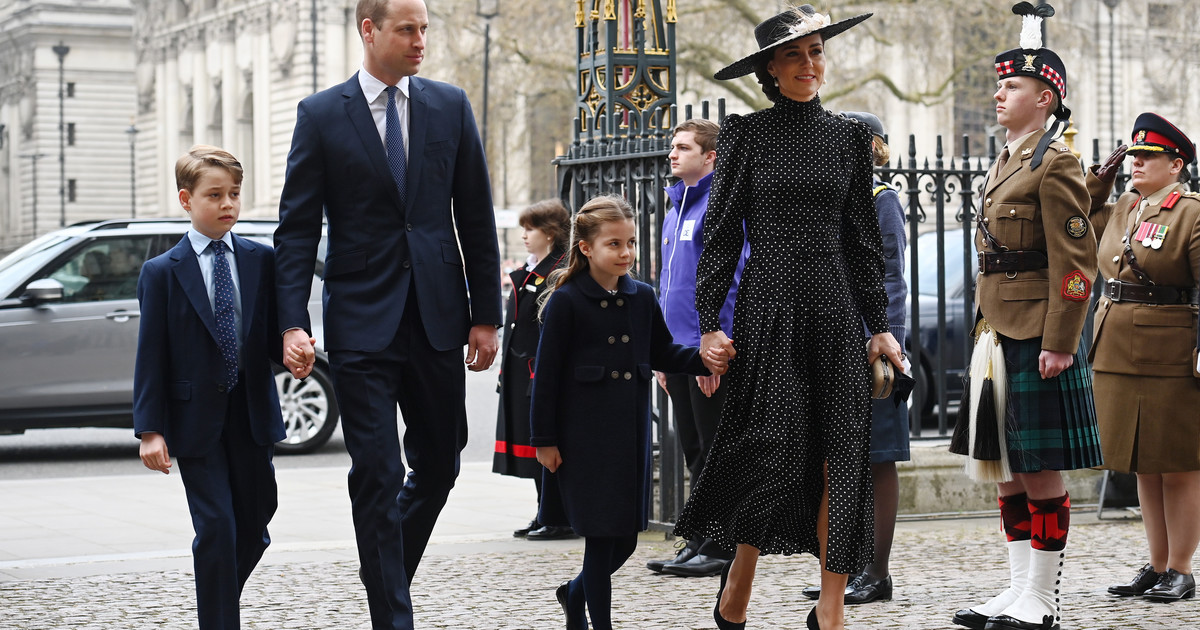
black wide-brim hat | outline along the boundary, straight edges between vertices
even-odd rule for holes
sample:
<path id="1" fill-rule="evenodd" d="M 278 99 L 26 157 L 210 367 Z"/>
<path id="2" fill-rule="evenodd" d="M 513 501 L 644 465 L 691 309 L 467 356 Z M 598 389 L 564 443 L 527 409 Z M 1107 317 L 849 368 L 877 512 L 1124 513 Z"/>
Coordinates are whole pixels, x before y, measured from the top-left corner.
<path id="1" fill-rule="evenodd" d="M 1181 131 L 1166 119 L 1154 113 L 1147 112 L 1139 115 L 1134 124 L 1134 129 L 1131 137 L 1132 143 L 1128 148 L 1128 153 L 1141 152 L 1165 152 L 1174 153 L 1184 160 L 1185 164 L 1189 164 L 1195 159 L 1196 151 L 1194 143 Z"/>
<path id="2" fill-rule="evenodd" d="M 827 15 L 820 14 L 810 5 L 806 4 L 799 7 L 785 11 L 758 24 L 754 30 L 759 50 L 723 68 L 713 76 L 718 80 L 727 80 L 737 78 L 754 72 L 759 61 L 781 45 L 809 35 L 819 33 L 826 40 L 845 31 L 872 16 L 870 12 L 832 23 Z"/>

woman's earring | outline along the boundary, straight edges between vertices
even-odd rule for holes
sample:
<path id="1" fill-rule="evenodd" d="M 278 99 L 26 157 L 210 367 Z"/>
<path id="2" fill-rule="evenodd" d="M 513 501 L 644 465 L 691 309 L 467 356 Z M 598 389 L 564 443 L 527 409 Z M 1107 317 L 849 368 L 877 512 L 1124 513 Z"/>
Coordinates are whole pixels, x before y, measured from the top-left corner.
<path id="1" fill-rule="evenodd" d="M 779 81 L 777 77 L 773 77 L 773 82 L 775 87 L 779 87 Z"/>

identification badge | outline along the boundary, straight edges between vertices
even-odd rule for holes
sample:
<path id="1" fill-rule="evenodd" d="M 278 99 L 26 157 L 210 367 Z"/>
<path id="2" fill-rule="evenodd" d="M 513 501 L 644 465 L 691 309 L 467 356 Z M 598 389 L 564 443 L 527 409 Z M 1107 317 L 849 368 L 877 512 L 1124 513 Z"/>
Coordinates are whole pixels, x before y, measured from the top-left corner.
<path id="1" fill-rule="evenodd" d="M 694 219 L 690 219 L 683 222 L 679 234 L 679 240 L 684 241 L 692 241 L 693 238 L 696 220 Z"/>

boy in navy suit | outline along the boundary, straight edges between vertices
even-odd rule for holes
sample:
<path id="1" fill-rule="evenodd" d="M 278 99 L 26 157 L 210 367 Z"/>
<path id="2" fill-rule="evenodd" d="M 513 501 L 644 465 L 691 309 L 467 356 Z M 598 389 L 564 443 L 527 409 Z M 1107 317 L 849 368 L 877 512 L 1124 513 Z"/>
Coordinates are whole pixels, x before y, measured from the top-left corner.
<path id="1" fill-rule="evenodd" d="M 174 455 L 181 474 L 196 535 L 193 544 L 199 627 L 204 630 L 238 628 L 240 591 L 270 542 L 266 527 L 278 504 L 272 457 L 274 443 L 285 436 L 271 362 L 282 363 L 282 342 L 275 323 L 273 250 L 270 246 L 244 239 L 229 232 L 238 219 L 243 168 L 231 154 L 216 147 L 196 145 L 176 162 L 176 176 L 180 203 L 190 216 L 192 228 L 174 248 L 148 261 L 142 268 L 137 290 L 141 313 L 134 386 L 134 434 L 141 439 L 140 455 L 145 467 L 168 474 Z M 294 378 L 306 378 L 313 364 L 312 342 L 287 348 Z"/>

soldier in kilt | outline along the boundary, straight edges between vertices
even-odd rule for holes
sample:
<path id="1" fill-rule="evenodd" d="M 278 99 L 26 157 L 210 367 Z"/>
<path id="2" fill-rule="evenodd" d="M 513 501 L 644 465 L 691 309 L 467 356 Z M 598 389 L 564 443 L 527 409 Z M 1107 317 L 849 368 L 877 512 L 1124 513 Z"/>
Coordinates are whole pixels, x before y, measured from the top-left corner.
<path id="1" fill-rule="evenodd" d="M 976 287 L 976 343 L 969 371 L 969 381 L 951 450 L 968 456 L 967 470 L 973 479 L 998 483 L 1000 511 L 1009 551 L 1011 585 L 986 603 L 955 613 L 954 623 L 978 630 L 1059 630 L 1060 591 L 1070 513 L 1069 498 L 1059 471 L 1098 466 L 1102 463 L 1091 386 L 1091 374 L 1080 347 L 1096 266 L 1096 242 L 1087 217 L 1090 202 L 1079 161 L 1055 136 L 1065 128 L 1071 112 L 1062 104 L 1066 96 L 1066 70 L 1056 53 L 1041 46 L 1040 21 L 1054 13 L 1052 7 L 1020 2 L 1012 10 L 1024 16 L 1020 47 L 995 57 L 998 85 L 995 95 L 998 123 L 1007 130 L 1005 147 L 989 171 L 977 219 L 976 243 L 981 265 Z M 1044 127 L 1053 114 L 1054 122 L 1047 132 Z"/>

